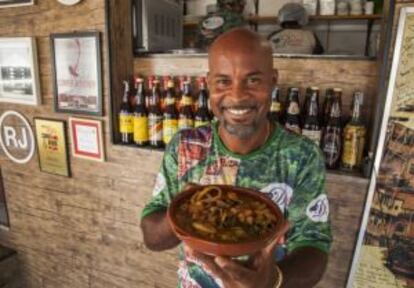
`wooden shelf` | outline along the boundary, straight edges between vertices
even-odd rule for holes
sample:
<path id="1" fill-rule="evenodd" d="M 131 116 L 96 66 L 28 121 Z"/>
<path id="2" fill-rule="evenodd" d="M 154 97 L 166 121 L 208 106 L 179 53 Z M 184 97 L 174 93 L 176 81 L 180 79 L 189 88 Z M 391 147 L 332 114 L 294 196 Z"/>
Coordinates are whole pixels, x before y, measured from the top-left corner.
<path id="1" fill-rule="evenodd" d="M 309 19 L 311 21 L 341 21 L 364 20 L 380 20 L 383 16 L 380 14 L 375 14 L 371 15 L 331 15 L 323 16 L 325 15 L 310 16 Z M 244 19 L 248 22 L 255 24 L 277 24 L 277 17 L 269 16 L 249 16 Z M 184 27 L 189 27 L 198 25 L 198 24 L 202 17 L 184 17 Z"/>

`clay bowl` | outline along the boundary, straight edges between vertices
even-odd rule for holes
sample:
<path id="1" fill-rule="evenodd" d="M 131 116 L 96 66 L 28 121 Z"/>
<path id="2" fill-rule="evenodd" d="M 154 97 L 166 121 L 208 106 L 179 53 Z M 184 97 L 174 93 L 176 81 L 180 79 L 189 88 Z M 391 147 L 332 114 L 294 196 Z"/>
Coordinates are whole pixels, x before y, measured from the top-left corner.
<path id="1" fill-rule="evenodd" d="M 194 186 L 180 193 L 174 198 L 169 207 L 167 214 L 168 220 L 176 236 L 192 249 L 205 254 L 219 256 L 234 256 L 250 255 L 260 250 L 268 245 L 271 241 L 284 235 L 287 229 L 287 223 L 277 205 L 269 198 L 262 193 L 255 190 L 227 185 L 213 185 L 221 188 L 224 191 L 230 191 L 238 193 L 240 195 L 245 195 L 266 204 L 270 211 L 275 215 L 277 220 L 275 229 L 263 235 L 256 239 L 242 241 L 244 242 L 233 243 L 214 241 L 203 238 L 192 231 L 181 226 L 176 216 L 179 207 L 195 193 L 206 186 Z"/>

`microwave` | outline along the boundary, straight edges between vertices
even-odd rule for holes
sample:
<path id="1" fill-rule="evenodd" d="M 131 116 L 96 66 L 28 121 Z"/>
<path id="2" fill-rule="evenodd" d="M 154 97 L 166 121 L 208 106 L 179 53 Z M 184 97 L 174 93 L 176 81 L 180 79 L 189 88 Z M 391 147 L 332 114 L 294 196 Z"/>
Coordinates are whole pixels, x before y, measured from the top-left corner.
<path id="1" fill-rule="evenodd" d="M 134 52 L 135 54 L 144 53 L 164 52 L 168 50 L 182 48 L 183 36 L 183 5 L 182 0 L 132 0 L 132 14 Z"/>

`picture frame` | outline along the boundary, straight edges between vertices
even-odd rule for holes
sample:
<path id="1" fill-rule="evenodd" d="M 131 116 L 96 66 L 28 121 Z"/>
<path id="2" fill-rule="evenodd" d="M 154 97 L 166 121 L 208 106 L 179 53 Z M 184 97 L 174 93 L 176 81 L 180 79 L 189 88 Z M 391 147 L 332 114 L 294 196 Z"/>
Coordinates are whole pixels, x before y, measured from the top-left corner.
<path id="1" fill-rule="evenodd" d="M 36 140 L 40 171 L 52 174 L 63 176 L 70 177 L 71 173 L 69 163 L 69 158 L 67 146 L 66 121 L 57 119 L 39 118 L 35 117 L 34 121 Z"/>
<path id="2" fill-rule="evenodd" d="M 1 0 L 0 3 L 0 8 L 5 8 L 23 6 L 34 5 L 34 0 Z"/>
<path id="3" fill-rule="evenodd" d="M 70 131 L 72 147 L 72 155 L 75 157 L 91 160 L 102 162 L 106 161 L 105 160 L 105 155 L 103 142 L 102 125 L 102 121 L 98 120 L 94 120 L 81 118 L 69 117 L 69 123 Z"/>
<path id="4" fill-rule="evenodd" d="M 100 32 L 74 32 L 76 33 L 51 34 L 50 39 L 52 58 L 52 72 L 54 80 L 54 104 L 55 112 L 69 113 L 102 116 L 102 87 L 100 37 Z"/>
<path id="5" fill-rule="evenodd" d="M 40 90 L 38 64 L 36 44 L 35 38 L 31 37 L 0 37 L 0 102 L 12 103 L 30 105 L 36 105 L 40 104 Z"/>
<path id="6" fill-rule="evenodd" d="M 414 69 L 414 59 L 411 54 L 414 41 L 414 6 L 409 6 L 401 7 L 393 53 L 391 60 L 391 68 L 375 158 L 357 241 L 346 286 L 347 288 L 372 286 L 370 287 L 409 287 L 412 282 L 412 270 L 406 268 L 412 263 L 409 259 L 411 246 L 406 244 L 414 242 L 414 237 L 409 232 L 414 222 L 414 183 L 413 179 L 414 163 L 414 110 L 414 106 L 412 73 Z"/>

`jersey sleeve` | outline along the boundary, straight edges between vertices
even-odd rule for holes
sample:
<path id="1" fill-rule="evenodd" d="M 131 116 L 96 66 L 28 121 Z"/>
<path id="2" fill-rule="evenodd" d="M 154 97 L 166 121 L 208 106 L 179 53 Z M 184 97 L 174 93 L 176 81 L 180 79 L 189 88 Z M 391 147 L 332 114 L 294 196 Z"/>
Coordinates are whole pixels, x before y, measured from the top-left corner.
<path id="1" fill-rule="evenodd" d="M 153 195 L 151 199 L 146 205 L 143 210 L 141 214 L 141 219 L 148 215 L 154 212 L 162 210 L 166 210 L 173 197 L 180 191 L 178 177 L 178 152 L 179 132 L 175 135 L 167 146 L 163 157 L 160 169 L 156 178 L 155 184 L 152 193 Z"/>
<path id="2" fill-rule="evenodd" d="M 310 149 L 303 149 L 309 151 L 299 165 L 300 167 L 296 180 L 293 197 L 288 207 L 288 220 L 292 226 L 287 236 L 287 248 L 289 252 L 301 247 L 309 246 L 317 248 L 325 252 L 329 252 L 332 240 L 329 216 L 329 204 L 325 189 L 325 164 L 320 149 L 312 144 Z"/>

